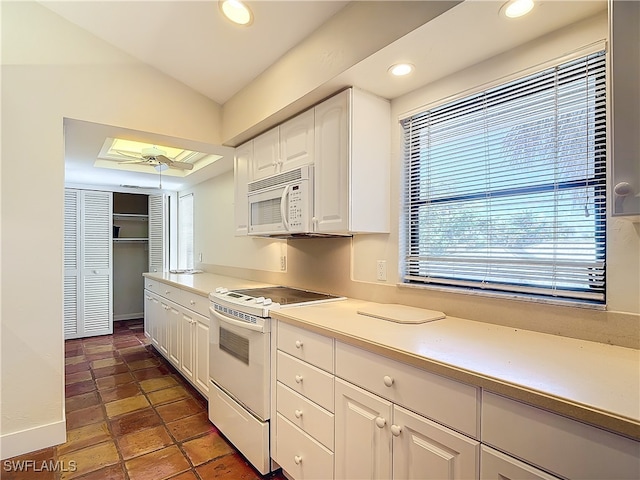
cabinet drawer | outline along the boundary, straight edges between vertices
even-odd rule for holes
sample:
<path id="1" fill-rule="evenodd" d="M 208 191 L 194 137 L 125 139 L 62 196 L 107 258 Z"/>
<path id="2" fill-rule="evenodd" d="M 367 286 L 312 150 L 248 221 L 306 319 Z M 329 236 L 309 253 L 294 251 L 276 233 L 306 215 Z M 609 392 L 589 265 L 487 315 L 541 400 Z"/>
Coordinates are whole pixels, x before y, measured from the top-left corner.
<path id="1" fill-rule="evenodd" d="M 180 289 L 176 287 L 160 281 L 145 279 L 145 288 L 150 291 L 175 302 L 178 303 L 178 298 L 181 291 Z"/>
<path id="2" fill-rule="evenodd" d="M 322 480 L 332 479 L 334 475 L 333 462 L 333 453 L 299 429 L 279 414 L 277 414 L 276 427 L 277 461 L 284 470 L 292 477 L 297 480 L 315 479 Z"/>
<path id="3" fill-rule="evenodd" d="M 449 379 L 420 369 L 340 342 L 336 342 L 336 375 L 348 381 L 409 409 L 475 438 L 479 438 L 479 409 L 480 393 L 479 388 Z"/>
<path id="4" fill-rule="evenodd" d="M 307 363 L 301 361 L 283 352 L 277 351 L 277 380 L 331 412 L 334 412 L 334 377 L 331 375 Z"/>
<path id="5" fill-rule="evenodd" d="M 209 301 L 208 297 L 196 294 L 192 292 L 179 289 L 175 294 L 174 301 L 179 304 L 208 318 L 209 314 Z"/>
<path id="6" fill-rule="evenodd" d="M 609 478 L 622 479 L 640 479 L 640 442 L 635 441 L 499 395 L 484 391 L 482 414 L 482 442 L 497 448 L 536 466 L 568 478 L 597 479 Z"/>
<path id="7" fill-rule="evenodd" d="M 334 373 L 334 348 L 333 339 L 279 321 L 278 326 L 278 349 L 282 350 L 295 357 L 305 361 L 331 373 Z"/>
<path id="8" fill-rule="evenodd" d="M 481 453 L 481 467 L 480 480 L 503 480 L 508 479 L 535 480 L 559 480 L 558 478 L 529 465 L 483 445 Z"/>
<path id="9" fill-rule="evenodd" d="M 279 382 L 277 384 L 277 411 L 295 425 L 313 437 L 329 449 L 334 451 L 334 415 Z"/>

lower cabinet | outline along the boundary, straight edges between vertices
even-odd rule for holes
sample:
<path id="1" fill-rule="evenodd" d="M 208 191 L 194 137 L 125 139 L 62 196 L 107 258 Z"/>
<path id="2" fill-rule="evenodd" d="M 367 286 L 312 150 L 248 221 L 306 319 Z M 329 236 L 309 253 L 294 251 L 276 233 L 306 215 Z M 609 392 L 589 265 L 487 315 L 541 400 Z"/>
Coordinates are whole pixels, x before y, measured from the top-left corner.
<path id="1" fill-rule="evenodd" d="M 200 309 L 209 304 L 203 298 L 193 299 L 188 298 L 191 294 L 187 292 L 177 292 L 175 288 L 169 288 L 164 285 L 160 288 L 152 288 L 157 284 L 150 282 L 145 282 L 145 287 L 152 286 L 145 289 L 145 333 L 150 339 L 155 348 L 197 389 L 208 398 L 209 338 L 209 321 L 208 317 L 187 307 L 196 305 Z M 182 304 L 168 299 L 153 290 L 161 291 L 165 295 L 174 294 L 172 298 L 179 300 L 186 295 L 188 300 Z"/>
<path id="2" fill-rule="evenodd" d="M 449 479 L 478 479 L 479 461 L 479 442 L 463 435 L 340 379 L 335 379 L 336 409 L 335 415 L 336 427 L 335 479 L 354 479 L 358 478 L 377 479 L 405 479 L 412 478 L 440 480 Z"/>

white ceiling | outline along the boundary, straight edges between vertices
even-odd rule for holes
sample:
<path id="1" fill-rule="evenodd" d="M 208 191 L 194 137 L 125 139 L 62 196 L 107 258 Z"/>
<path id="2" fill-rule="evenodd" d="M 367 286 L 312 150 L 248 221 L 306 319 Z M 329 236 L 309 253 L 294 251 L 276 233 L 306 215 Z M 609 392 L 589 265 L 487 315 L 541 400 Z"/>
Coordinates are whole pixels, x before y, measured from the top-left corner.
<path id="1" fill-rule="evenodd" d="M 349 2 L 328 0 L 248 1 L 254 13 L 254 21 L 251 27 L 236 27 L 220 17 L 216 0 L 203 1 L 171 0 L 149 1 L 44 1 L 43 5 L 84 29 L 219 103 L 223 104 L 293 47 L 346 6 Z M 356 65 L 336 78 L 337 83 L 356 85 L 386 98 L 393 99 L 430 82 L 564 26 L 606 10 L 606 0 L 571 1 L 547 0 L 540 3 L 529 16 L 511 22 L 498 14 L 503 0 L 467 0 Z M 66 128 L 67 163 L 66 176 L 74 183 L 97 176 L 88 174 L 106 137 L 124 135 L 131 139 L 198 150 L 193 143 L 83 122 L 71 121 Z M 230 168 L 231 150 L 222 146 L 199 145 L 200 151 L 225 155 L 225 160 L 188 177 L 162 180 L 164 188 L 177 190 L 204 180 Z M 102 185 L 133 184 L 152 187 L 158 187 L 158 174 L 133 174 L 126 178 L 122 172 L 101 173 L 99 177 Z M 416 65 L 416 70 L 409 78 L 393 79 L 385 72 L 389 65 L 402 59 Z"/>

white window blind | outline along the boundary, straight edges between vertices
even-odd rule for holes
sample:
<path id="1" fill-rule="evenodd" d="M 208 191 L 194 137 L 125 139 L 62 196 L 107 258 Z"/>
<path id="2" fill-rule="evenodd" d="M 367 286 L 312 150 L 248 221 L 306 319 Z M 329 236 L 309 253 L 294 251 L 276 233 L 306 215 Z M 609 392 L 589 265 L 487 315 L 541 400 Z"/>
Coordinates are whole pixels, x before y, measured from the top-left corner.
<path id="1" fill-rule="evenodd" d="M 405 181 L 403 246 L 404 252 L 404 282 L 409 283 L 429 283 L 600 303 L 605 302 L 605 180 L 606 152 L 605 52 L 599 52 L 414 115 L 401 121 L 404 133 Z"/>
<path id="2" fill-rule="evenodd" d="M 178 208 L 178 219 L 179 223 L 178 230 L 178 243 L 179 251 L 178 268 L 183 269 L 190 269 L 194 268 L 194 221 L 193 198 L 193 194 L 190 194 L 179 197 Z"/>

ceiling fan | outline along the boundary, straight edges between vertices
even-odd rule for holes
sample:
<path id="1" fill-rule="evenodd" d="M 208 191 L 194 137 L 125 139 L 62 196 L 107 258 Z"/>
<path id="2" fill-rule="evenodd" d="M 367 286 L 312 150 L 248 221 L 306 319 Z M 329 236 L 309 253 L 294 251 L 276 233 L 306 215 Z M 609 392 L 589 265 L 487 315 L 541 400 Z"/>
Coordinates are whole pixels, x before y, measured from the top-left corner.
<path id="1" fill-rule="evenodd" d="M 135 161 L 131 161 L 119 162 L 122 163 L 126 163 L 145 164 L 154 166 L 161 165 L 165 165 L 169 167 L 184 170 L 192 170 L 194 165 L 190 163 L 173 160 L 167 157 L 165 151 L 155 147 L 150 147 L 148 148 L 143 148 L 139 156 L 133 155 L 129 153 L 121 151 L 116 151 L 118 154 L 135 159 Z"/>

